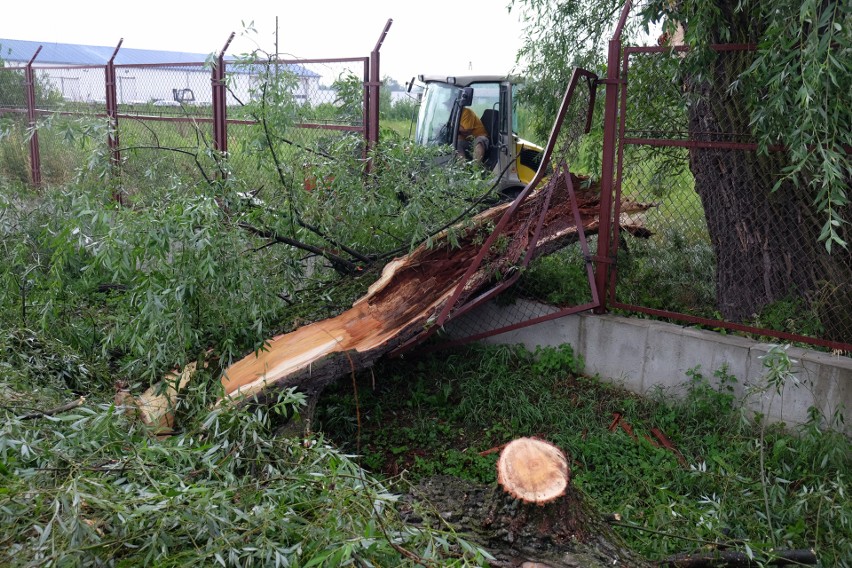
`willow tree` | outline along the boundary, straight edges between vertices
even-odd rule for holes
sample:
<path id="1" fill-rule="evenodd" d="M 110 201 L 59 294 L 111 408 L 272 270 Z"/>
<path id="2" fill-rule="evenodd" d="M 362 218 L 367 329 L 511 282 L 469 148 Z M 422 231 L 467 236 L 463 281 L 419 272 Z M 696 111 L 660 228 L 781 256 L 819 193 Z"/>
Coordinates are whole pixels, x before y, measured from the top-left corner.
<path id="1" fill-rule="evenodd" d="M 692 137 L 745 131 L 758 143 L 758 152 L 702 148 L 690 150 L 689 165 L 702 204 L 716 258 L 717 308 L 726 319 L 741 321 L 768 304 L 792 295 L 814 299 L 821 293 L 821 302 L 834 306 L 831 318 L 822 318 L 832 339 L 847 340 L 852 327 L 852 257 L 849 246 L 851 211 L 849 198 L 852 138 L 852 4 L 847 0 L 652 0 L 636 3 L 624 37 L 628 43 L 658 24 L 671 33 L 679 26 L 690 52 L 681 58 L 671 78 L 684 93 L 683 115 Z M 529 62 L 527 71 L 532 80 L 528 94 L 542 116 L 552 115 L 551 91 L 573 65 L 601 68 L 607 43 L 622 7 L 623 1 L 513 0 L 527 21 L 527 37 L 518 58 Z M 749 57 L 736 59 L 710 49 L 711 44 L 752 44 L 757 48 Z"/>

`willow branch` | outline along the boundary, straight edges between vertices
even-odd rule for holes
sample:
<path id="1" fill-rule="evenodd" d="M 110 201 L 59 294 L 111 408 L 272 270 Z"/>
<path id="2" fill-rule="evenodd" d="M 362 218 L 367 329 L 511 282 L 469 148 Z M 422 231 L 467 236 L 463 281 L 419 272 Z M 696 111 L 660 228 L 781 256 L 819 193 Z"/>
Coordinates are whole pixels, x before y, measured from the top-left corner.
<path id="1" fill-rule="evenodd" d="M 38 410 L 26 414 L 19 417 L 20 420 L 28 420 L 47 416 L 51 416 L 74 409 L 84 404 L 86 398 L 81 396 L 79 398 L 54 408 L 42 411 Z"/>
<path id="2" fill-rule="evenodd" d="M 255 227 L 247 223 L 241 222 L 238 226 L 254 234 L 278 243 L 286 244 L 295 248 L 316 254 L 325 258 L 330 261 L 335 269 L 339 272 L 349 274 L 358 271 L 358 265 L 337 255 L 333 254 L 326 250 L 297 240 L 289 237 L 283 236 L 271 230 Z"/>

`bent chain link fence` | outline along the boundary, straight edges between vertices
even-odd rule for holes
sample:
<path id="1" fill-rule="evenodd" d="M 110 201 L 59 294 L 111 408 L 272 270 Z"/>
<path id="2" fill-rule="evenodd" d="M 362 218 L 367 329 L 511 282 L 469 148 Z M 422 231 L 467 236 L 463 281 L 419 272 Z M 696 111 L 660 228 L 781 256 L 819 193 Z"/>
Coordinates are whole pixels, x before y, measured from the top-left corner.
<path id="1" fill-rule="evenodd" d="M 548 212 L 548 199 L 538 199 L 534 207 L 524 207 L 531 200 L 529 194 L 514 212 L 516 216 L 524 215 L 523 229 L 497 236 L 502 248 L 521 247 L 532 247 L 530 264 L 518 266 L 518 278 L 497 296 L 494 301 L 484 305 L 474 314 L 453 319 L 449 328 L 452 341 L 461 343 L 489 336 L 593 307 L 597 300 L 593 290 L 590 252 L 594 247 L 594 234 L 597 224 L 587 234 L 580 228 L 570 242 L 562 242 L 557 248 L 545 250 L 541 243 L 535 243 L 531 237 Z M 563 116 L 555 118 L 553 132 L 556 136 L 547 176 L 537 187 L 537 192 L 551 192 L 550 198 L 577 202 L 574 192 L 578 194 L 595 189 L 594 179 L 583 177 L 571 180 L 571 174 L 582 173 L 574 166 L 595 142 L 585 135 L 590 113 L 594 103 L 594 80 L 579 74 L 582 79 L 576 83 Z M 569 226 L 579 226 L 571 212 L 562 222 Z M 595 206 L 596 201 L 591 204 L 583 202 L 581 206 Z M 465 311 L 464 307 L 458 307 L 460 314 Z"/>
<path id="2" fill-rule="evenodd" d="M 728 330 L 770 342 L 799 342 L 839 352 L 852 352 L 852 252 L 836 246 L 830 255 L 818 238 L 821 219 L 814 219 L 813 196 L 787 182 L 773 189 L 785 166 L 782 142 L 762 153 L 753 132 L 749 110 L 739 102 L 731 81 L 751 64 L 755 54 L 752 46 L 717 46 L 705 74 L 723 80 L 692 82 L 678 71 L 684 52 L 660 47 L 624 49 L 622 77 L 626 78 L 617 110 L 619 119 L 612 211 L 602 211 L 614 222 L 610 249 L 598 251 L 597 259 L 609 259 L 613 263 L 601 294 L 601 304 L 611 311 Z M 453 321 L 450 330 L 456 342 L 482 338 L 595 305 L 584 267 L 588 258 L 578 242 L 532 261 L 515 284 L 480 311 Z M 583 134 L 585 100 L 578 98 L 572 104 L 553 163 L 558 166 L 564 159 L 574 173 L 593 173 L 599 165 L 587 156 L 601 154 L 600 137 Z M 648 210 L 631 214 L 622 208 L 636 203 L 651 205 Z M 645 230 L 630 232 L 619 228 L 636 222 Z M 597 236 L 589 235 L 591 251 L 597 251 Z"/>

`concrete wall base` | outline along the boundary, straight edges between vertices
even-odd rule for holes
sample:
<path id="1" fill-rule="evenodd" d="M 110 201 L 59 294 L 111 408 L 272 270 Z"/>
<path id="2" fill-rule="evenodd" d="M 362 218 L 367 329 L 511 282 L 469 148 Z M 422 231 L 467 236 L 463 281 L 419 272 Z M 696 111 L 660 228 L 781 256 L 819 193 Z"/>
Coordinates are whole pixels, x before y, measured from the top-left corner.
<path id="1" fill-rule="evenodd" d="M 623 386 L 633 392 L 644 394 L 653 389 L 662 388 L 677 394 L 688 381 L 687 371 L 697 368 L 715 386 L 719 381 L 712 373 L 726 365 L 728 374 L 736 377 L 735 393 L 750 410 L 761 413 L 774 421 L 782 421 L 790 425 L 808 422 L 811 407 L 818 409 L 827 421 L 848 435 L 852 434 L 852 422 L 843 419 L 852 408 L 852 358 L 789 346 L 787 353 L 793 361 L 794 379 L 787 382 L 778 394 L 773 387 L 761 393 L 754 392 L 766 384 L 764 361 L 773 345 L 744 338 L 662 322 L 610 315 L 585 314 L 567 316 L 484 339 L 487 343 L 524 344 L 528 349 L 569 343 L 584 360 L 586 373 Z M 445 326 L 451 338 L 470 325 L 470 318 L 482 327 L 484 322 L 505 320 L 500 310 L 511 309 L 516 312 L 520 306 L 502 307 L 489 302 Z M 529 305 L 531 311 L 541 311 L 541 305 Z"/>

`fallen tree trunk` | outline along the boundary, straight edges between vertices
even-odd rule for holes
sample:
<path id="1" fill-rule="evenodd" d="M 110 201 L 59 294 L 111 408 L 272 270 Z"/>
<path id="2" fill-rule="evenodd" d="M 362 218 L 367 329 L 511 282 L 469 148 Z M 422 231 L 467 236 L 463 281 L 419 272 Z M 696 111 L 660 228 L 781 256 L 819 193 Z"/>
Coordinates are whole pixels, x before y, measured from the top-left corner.
<path id="1" fill-rule="evenodd" d="M 477 215 L 471 223 L 455 231 L 458 246 L 450 246 L 445 234 L 436 239 L 431 246 L 421 245 L 408 255 L 394 260 L 385 266 L 380 279 L 348 310 L 335 317 L 317 322 L 273 338 L 259 352 L 250 354 L 226 369 L 221 379 L 226 397 L 238 399 L 262 396 L 269 390 L 279 391 L 294 385 L 311 398 L 340 376 L 371 366 L 379 357 L 403 345 L 410 345 L 429 336 L 430 324 L 440 312 L 481 250 L 481 243 L 511 204 L 502 204 Z M 579 234 L 569 191 L 560 175 L 554 186 L 530 194 L 514 211 L 503 232 L 505 247 L 492 247 L 478 270 L 466 281 L 456 307 L 490 283 L 507 275 L 521 264 L 530 246 L 534 246 L 533 257 L 559 249 L 578 239 Z M 171 419 L 166 417 L 176 394 L 174 389 L 158 394 L 163 388 L 155 386 L 136 400 L 142 420 L 151 425 L 171 426 Z M 596 233 L 599 223 L 599 188 L 571 175 L 583 232 Z M 622 204 L 621 229 L 639 235 L 648 235 L 638 215 L 651 205 L 630 202 Z M 186 383 L 182 374 L 180 388 Z"/>

